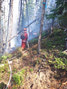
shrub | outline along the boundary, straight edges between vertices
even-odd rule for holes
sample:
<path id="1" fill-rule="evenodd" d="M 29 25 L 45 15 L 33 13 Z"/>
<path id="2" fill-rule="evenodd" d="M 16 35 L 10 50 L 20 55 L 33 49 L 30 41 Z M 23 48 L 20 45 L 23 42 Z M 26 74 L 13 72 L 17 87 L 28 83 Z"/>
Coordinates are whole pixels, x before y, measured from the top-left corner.
<path id="1" fill-rule="evenodd" d="M 20 85 L 21 84 L 21 80 L 19 75 L 18 74 L 14 74 L 13 77 L 14 83 Z"/>
<path id="2" fill-rule="evenodd" d="M 2 60 L 6 60 L 8 58 L 6 57 L 8 56 L 4 55 L 0 57 L 0 63 Z"/>
<path id="3" fill-rule="evenodd" d="M 0 67 L 0 73 L 4 72 L 5 70 L 4 71 L 4 66 L 2 67 Z"/>
<path id="4" fill-rule="evenodd" d="M 4 66 L 0 67 L 0 73 L 4 72 L 9 70 L 8 64 L 4 64 Z"/>
<path id="5" fill-rule="evenodd" d="M 2 59 L 6 60 L 8 57 L 5 55 L 1 57 Z"/>
<path id="6" fill-rule="evenodd" d="M 50 65 L 51 64 L 54 64 L 54 67 L 58 69 L 63 69 L 67 70 L 67 59 L 63 58 L 56 58 L 52 61 L 53 60 L 49 60 Z"/>
<path id="7" fill-rule="evenodd" d="M 23 69 L 17 73 L 13 75 L 13 79 L 15 84 L 19 85 L 23 84 L 25 71 L 27 70 Z"/>
<path id="8" fill-rule="evenodd" d="M 12 56 L 12 54 L 8 54 L 7 58 L 11 58 Z"/>
<path id="9" fill-rule="evenodd" d="M 55 58 L 55 65 L 54 63 L 55 68 L 61 69 L 59 68 L 65 69 L 65 63 L 64 63 L 62 58 Z"/>
<path id="10" fill-rule="evenodd" d="M 24 74 L 26 70 L 24 69 L 21 70 L 22 74 Z"/>

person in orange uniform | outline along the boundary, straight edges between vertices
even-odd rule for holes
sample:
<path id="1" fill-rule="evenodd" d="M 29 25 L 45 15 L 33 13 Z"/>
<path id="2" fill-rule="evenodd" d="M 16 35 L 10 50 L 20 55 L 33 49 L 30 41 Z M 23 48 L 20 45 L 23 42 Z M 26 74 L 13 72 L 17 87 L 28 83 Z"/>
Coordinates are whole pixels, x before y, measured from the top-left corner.
<path id="1" fill-rule="evenodd" d="M 27 28 L 24 28 L 24 33 L 21 39 L 22 39 L 22 46 L 21 44 L 22 49 L 25 49 L 26 48 L 27 38 L 28 40 Z"/>

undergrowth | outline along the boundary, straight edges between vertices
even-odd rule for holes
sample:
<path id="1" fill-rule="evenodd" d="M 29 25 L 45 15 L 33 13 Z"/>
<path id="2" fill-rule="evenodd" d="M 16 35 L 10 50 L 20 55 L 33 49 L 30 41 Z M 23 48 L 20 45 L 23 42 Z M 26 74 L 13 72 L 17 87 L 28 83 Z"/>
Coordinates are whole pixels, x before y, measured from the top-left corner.
<path id="1" fill-rule="evenodd" d="M 38 65 L 41 64 L 41 60 L 44 59 L 46 59 L 49 65 L 51 65 L 52 64 L 54 68 L 59 69 L 63 69 L 67 71 L 67 55 L 63 53 L 63 51 L 65 48 L 65 38 L 66 36 L 64 31 L 60 29 L 54 29 L 53 33 L 51 35 L 47 36 L 48 35 L 48 31 L 43 33 L 42 34 L 42 49 L 41 53 L 42 53 L 44 57 L 43 58 L 39 56 L 38 56 L 39 57 L 35 59 L 37 59 L 35 63 Z M 17 89 L 17 86 L 23 85 L 25 76 L 26 69 L 20 69 L 22 70 L 18 72 L 16 68 L 14 69 L 13 70 L 13 78 L 12 76 L 13 83 L 15 86 L 14 85 L 13 89 Z M 9 56 L 3 55 L 5 56 L 0 57 L 0 62 L 1 64 L 5 62 L 7 64 L 6 60 L 9 59 L 10 59 L 15 56 L 16 58 L 20 60 L 21 58 L 22 60 L 22 54 L 20 50 L 22 48 L 18 48 L 20 49 L 17 49 L 15 53 L 11 54 L 7 55 Z M 36 45 L 38 41 L 37 37 L 36 39 L 34 39 L 29 43 L 32 44 L 33 44 L 29 50 L 31 49 L 33 51 L 30 51 L 30 55 L 32 55 L 32 58 L 31 59 L 35 58 L 34 57 L 35 54 L 36 56 L 38 55 L 37 52 L 37 46 L 34 47 L 35 43 Z M 2 66 L 4 67 L 0 67 L 1 69 L 0 68 L 0 73 L 5 73 L 5 71 L 8 72 L 8 68 L 7 65 Z M 34 71 L 33 68 L 30 68 L 29 71 L 32 72 Z"/>
<path id="2" fill-rule="evenodd" d="M 42 52 L 46 53 L 45 54 L 46 59 L 48 59 L 48 63 L 51 64 L 53 64 L 55 68 L 59 69 L 63 69 L 67 70 L 67 55 L 63 53 L 63 50 L 65 50 L 65 40 L 66 34 L 63 30 L 59 29 L 54 29 L 53 33 L 50 35 L 48 36 L 50 37 L 45 38 L 42 42 Z"/>
<path id="3" fill-rule="evenodd" d="M 23 69 L 22 70 L 14 74 L 13 75 L 13 80 L 14 84 L 16 84 L 20 86 L 22 84 L 23 85 L 24 78 L 25 76 L 25 71 L 27 70 Z"/>

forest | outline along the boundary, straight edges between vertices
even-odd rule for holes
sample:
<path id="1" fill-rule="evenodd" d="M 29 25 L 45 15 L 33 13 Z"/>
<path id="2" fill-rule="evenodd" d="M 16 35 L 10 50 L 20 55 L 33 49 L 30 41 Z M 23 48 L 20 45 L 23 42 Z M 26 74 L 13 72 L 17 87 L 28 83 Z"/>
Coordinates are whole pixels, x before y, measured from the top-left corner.
<path id="1" fill-rule="evenodd" d="M 67 89 L 67 0 L 0 0 L 0 89 Z"/>

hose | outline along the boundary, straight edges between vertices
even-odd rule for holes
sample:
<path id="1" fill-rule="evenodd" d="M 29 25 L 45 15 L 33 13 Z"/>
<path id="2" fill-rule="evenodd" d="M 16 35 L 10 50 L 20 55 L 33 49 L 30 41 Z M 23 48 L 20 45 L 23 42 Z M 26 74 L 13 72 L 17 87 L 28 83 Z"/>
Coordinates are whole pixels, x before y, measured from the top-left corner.
<path id="1" fill-rule="evenodd" d="M 5 89 L 8 89 L 8 87 L 11 81 L 12 75 L 12 71 L 11 64 L 12 62 L 7 59 L 9 66 L 10 71 L 10 75 L 9 80 Z"/>

